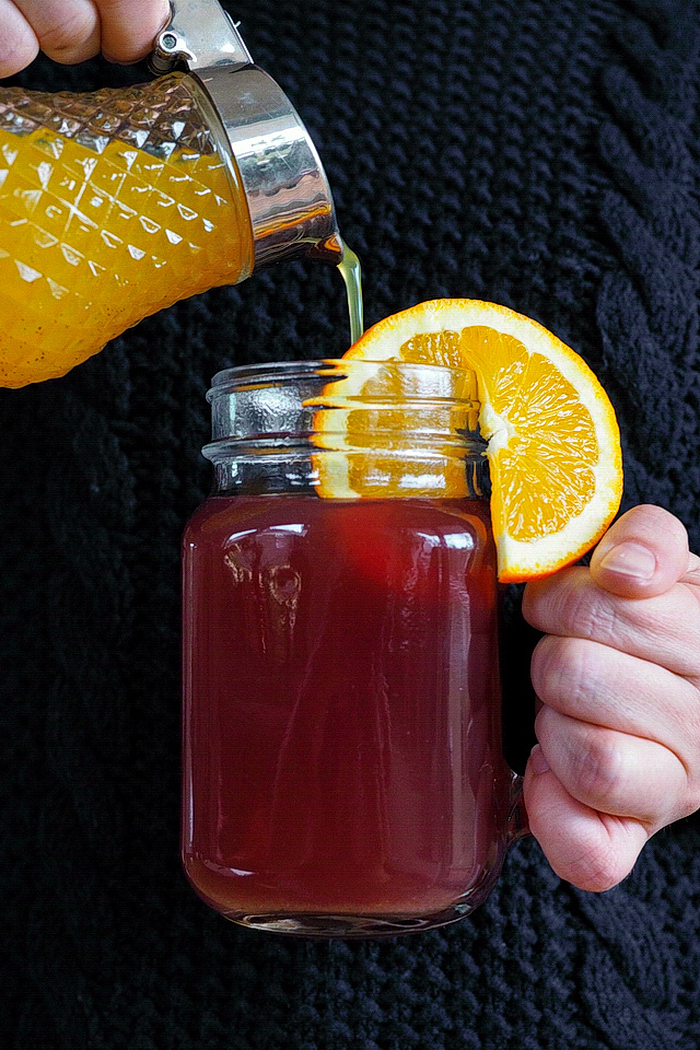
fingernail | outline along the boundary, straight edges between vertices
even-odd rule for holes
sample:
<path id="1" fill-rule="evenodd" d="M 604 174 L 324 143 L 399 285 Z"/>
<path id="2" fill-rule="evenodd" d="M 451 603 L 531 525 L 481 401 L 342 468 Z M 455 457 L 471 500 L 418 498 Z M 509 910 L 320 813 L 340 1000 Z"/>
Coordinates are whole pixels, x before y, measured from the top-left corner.
<path id="1" fill-rule="evenodd" d="M 532 749 L 530 755 L 530 760 L 532 769 L 535 774 L 539 775 L 549 770 L 549 766 L 540 745 L 536 744 Z"/>
<path id="2" fill-rule="evenodd" d="M 652 578 L 656 569 L 656 557 L 648 548 L 633 542 L 624 542 L 614 547 L 603 556 L 599 567 L 641 580 L 648 580 Z"/>

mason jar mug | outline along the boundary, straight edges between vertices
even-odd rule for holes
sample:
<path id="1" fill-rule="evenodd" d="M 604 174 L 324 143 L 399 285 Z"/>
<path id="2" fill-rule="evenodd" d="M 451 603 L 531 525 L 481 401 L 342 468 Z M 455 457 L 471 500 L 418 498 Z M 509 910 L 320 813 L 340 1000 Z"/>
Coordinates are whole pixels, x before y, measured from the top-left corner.
<path id="1" fill-rule="evenodd" d="M 374 936 L 426 929 L 459 919 L 484 901 L 498 876 L 507 846 L 520 832 L 520 782 L 502 758 L 495 551 L 490 524 L 484 444 L 479 437 L 477 389 L 474 373 L 430 365 L 342 360 L 258 365 L 228 369 L 215 376 L 211 390 L 212 440 L 203 450 L 214 466 L 214 492 L 189 520 L 183 542 L 184 671 L 184 762 L 182 852 L 185 871 L 197 894 L 224 916 L 249 927 L 310 936 Z"/>

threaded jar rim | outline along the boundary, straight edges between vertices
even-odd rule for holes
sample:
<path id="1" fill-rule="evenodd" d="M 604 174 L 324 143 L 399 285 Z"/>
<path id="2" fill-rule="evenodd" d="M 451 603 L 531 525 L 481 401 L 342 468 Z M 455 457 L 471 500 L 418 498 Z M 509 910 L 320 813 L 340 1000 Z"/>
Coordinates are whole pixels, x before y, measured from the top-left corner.
<path id="1" fill-rule="evenodd" d="M 357 490 L 401 495 L 478 494 L 483 486 L 475 479 L 485 466 L 486 444 L 479 433 L 479 407 L 476 374 L 470 369 L 390 360 L 376 361 L 355 358 L 306 360 L 238 366 L 221 370 L 213 378 L 207 398 L 212 408 L 212 440 L 201 451 L 215 465 L 220 492 L 241 486 L 248 490 L 280 491 L 317 488 L 334 496 Z"/>

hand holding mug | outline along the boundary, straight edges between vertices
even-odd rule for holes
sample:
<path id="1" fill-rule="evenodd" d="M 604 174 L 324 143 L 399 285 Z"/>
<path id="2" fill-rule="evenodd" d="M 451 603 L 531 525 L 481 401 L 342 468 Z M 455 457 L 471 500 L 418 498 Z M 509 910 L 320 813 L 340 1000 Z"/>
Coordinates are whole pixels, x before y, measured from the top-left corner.
<path id="1" fill-rule="evenodd" d="M 621 517 L 598 544 L 589 567 L 573 567 L 525 587 L 523 611 L 530 624 L 547 634 L 537 645 L 532 662 L 532 680 L 541 705 L 535 722 L 538 741 L 526 770 L 525 797 L 531 829 L 557 874 L 583 889 L 599 891 L 613 887 L 630 872 L 642 847 L 656 831 L 700 808 L 700 559 L 689 551 L 686 530 L 674 516 L 656 506 L 638 506 Z"/>

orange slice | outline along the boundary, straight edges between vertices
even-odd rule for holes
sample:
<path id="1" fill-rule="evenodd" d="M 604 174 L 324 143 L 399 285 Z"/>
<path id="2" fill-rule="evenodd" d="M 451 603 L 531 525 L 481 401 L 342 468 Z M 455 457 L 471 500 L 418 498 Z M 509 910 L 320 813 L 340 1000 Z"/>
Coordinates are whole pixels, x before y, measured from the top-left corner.
<path id="1" fill-rule="evenodd" d="M 487 445 L 491 484 L 491 514 L 498 555 L 500 580 L 514 583 L 550 573 L 577 560 L 596 543 L 618 511 L 622 492 L 622 466 L 618 427 L 613 409 L 602 386 L 582 358 L 538 323 L 507 308 L 475 300 L 446 299 L 423 303 L 379 322 L 362 336 L 344 357 L 372 361 L 401 361 L 473 369 L 477 376 L 480 402 L 479 427 Z M 364 492 L 356 474 L 353 492 L 334 490 L 336 473 L 330 472 L 320 478 L 320 496 L 376 496 L 376 492 Z M 457 481 L 448 485 L 448 494 L 458 498 L 463 494 Z M 388 487 L 383 496 L 404 495 Z"/>

